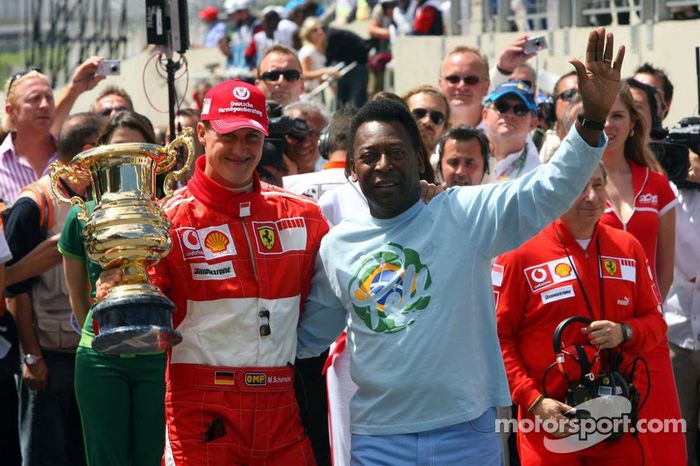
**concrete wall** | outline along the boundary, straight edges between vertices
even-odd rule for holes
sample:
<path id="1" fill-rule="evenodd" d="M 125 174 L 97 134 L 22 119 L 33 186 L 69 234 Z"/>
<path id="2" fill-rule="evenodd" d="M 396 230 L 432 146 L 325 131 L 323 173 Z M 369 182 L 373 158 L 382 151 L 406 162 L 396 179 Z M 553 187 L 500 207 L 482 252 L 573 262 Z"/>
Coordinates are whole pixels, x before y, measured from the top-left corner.
<path id="1" fill-rule="evenodd" d="M 666 70 L 675 86 L 674 97 L 670 113 L 664 124 L 672 127 L 680 118 L 698 114 L 697 80 L 695 62 L 695 47 L 700 45 L 700 20 L 670 21 L 609 28 L 615 35 L 617 45 L 626 45 L 626 54 L 622 72 L 623 78 L 630 76 L 636 67 L 647 61 Z M 479 47 L 488 57 L 491 65 L 495 64 L 500 50 L 517 38 L 520 33 L 487 33 L 482 35 L 434 37 L 400 37 L 394 47 L 395 69 L 395 91 L 400 94 L 417 85 L 438 83 L 440 64 L 446 53 L 457 45 L 467 45 Z M 560 74 L 572 68 L 568 61 L 575 56 L 583 61 L 589 28 L 573 28 L 545 32 L 550 48 L 539 55 L 539 67 L 555 73 Z M 535 58 L 530 62 L 535 67 Z"/>

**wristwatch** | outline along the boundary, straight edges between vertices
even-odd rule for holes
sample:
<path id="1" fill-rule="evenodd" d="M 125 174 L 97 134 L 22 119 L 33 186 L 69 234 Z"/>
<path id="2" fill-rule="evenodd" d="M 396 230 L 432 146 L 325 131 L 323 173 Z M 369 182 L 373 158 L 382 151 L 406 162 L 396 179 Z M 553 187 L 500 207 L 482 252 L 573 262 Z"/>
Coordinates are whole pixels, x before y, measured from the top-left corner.
<path id="1" fill-rule="evenodd" d="M 632 339 L 633 335 L 633 331 L 631 327 L 628 324 L 624 323 L 620 323 L 623 337 L 623 344 L 627 342 Z"/>
<path id="2" fill-rule="evenodd" d="M 32 366 L 33 365 L 43 358 L 43 356 L 41 355 L 37 355 L 27 354 L 24 356 L 24 360 L 25 364 Z"/>
<path id="3" fill-rule="evenodd" d="M 605 121 L 602 122 L 586 119 L 580 112 L 577 116 L 577 121 L 585 128 L 593 129 L 602 131 L 604 129 Z"/>

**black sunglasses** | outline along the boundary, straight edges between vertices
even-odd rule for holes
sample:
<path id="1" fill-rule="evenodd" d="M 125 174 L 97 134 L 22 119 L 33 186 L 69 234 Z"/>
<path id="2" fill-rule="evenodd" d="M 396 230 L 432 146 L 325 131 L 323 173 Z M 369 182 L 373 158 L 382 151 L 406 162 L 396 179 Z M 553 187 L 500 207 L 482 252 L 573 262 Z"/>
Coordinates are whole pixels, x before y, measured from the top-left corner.
<path id="1" fill-rule="evenodd" d="M 286 81 L 298 81 L 301 77 L 301 72 L 297 70 L 288 69 L 286 70 L 279 70 L 267 71 L 261 74 L 262 80 L 268 82 L 277 82 L 282 75 Z"/>
<path id="2" fill-rule="evenodd" d="M 130 110 L 126 107 L 109 107 L 101 110 L 99 113 L 100 116 L 105 117 L 111 116 L 113 113 L 117 113 L 122 111 L 126 111 Z"/>
<path id="3" fill-rule="evenodd" d="M 474 85 L 478 84 L 482 79 L 478 76 L 474 75 L 470 75 L 462 77 L 457 75 L 450 75 L 442 78 L 451 84 L 456 85 L 462 80 L 466 85 Z"/>
<path id="4" fill-rule="evenodd" d="M 445 115 L 438 111 L 433 110 L 429 110 L 422 108 L 416 108 L 411 111 L 413 115 L 416 120 L 422 120 L 425 116 L 429 114 L 430 120 L 436 125 L 442 124 L 445 120 Z"/>
<path id="5" fill-rule="evenodd" d="M 511 106 L 509 103 L 503 100 L 498 100 L 492 104 L 493 108 L 500 114 L 506 114 L 512 109 L 513 113 L 517 116 L 523 116 L 531 112 L 529 108 L 523 104 L 516 104 Z"/>
<path id="6" fill-rule="evenodd" d="M 7 93 L 8 95 L 12 87 L 15 82 L 16 81 L 26 75 L 32 71 L 42 72 L 40 68 L 32 68 L 32 69 L 20 71 L 11 76 L 9 84 L 7 88 Z"/>
<path id="7" fill-rule="evenodd" d="M 558 95 L 556 96 L 555 100 L 561 99 L 562 100 L 566 101 L 570 101 L 578 94 L 578 90 L 573 88 L 572 89 L 568 89 L 562 92 Z"/>

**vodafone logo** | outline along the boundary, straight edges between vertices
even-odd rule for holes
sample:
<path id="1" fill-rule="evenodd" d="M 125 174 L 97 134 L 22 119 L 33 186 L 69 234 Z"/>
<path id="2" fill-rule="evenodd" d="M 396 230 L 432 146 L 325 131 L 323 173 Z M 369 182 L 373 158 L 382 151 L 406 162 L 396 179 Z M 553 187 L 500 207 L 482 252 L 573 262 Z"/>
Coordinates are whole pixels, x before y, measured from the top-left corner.
<path id="1" fill-rule="evenodd" d="M 538 269 L 534 269 L 531 273 L 530 276 L 535 283 L 542 283 L 547 279 L 548 275 L 546 271 L 542 268 L 536 268 Z"/>
<path id="2" fill-rule="evenodd" d="M 183 244 L 188 248 L 194 250 L 200 249 L 201 245 L 198 236 L 194 230 L 186 230 L 182 236 Z"/>
<path id="3" fill-rule="evenodd" d="M 180 240 L 180 244 L 184 260 L 205 256 L 201 246 L 201 242 L 196 230 L 192 228 L 182 228 L 177 230 Z"/>
<path id="4" fill-rule="evenodd" d="M 244 87 L 237 87 L 233 89 L 233 94 L 237 99 L 242 100 L 248 100 L 250 97 L 250 92 L 248 88 Z"/>

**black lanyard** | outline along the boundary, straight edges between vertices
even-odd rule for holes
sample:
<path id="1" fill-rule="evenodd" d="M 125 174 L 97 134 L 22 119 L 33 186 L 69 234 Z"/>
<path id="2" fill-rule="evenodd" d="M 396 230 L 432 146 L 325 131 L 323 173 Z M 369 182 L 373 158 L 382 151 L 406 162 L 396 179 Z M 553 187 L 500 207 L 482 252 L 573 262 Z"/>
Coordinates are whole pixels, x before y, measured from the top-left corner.
<path id="1" fill-rule="evenodd" d="M 577 270 L 573 262 L 570 254 L 557 229 L 556 225 L 553 225 L 554 229 L 560 244 L 565 252 L 568 261 L 573 270 L 582 293 L 589 313 L 592 320 L 597 320 L 583 284 L 577 272 Z M 598 269 L 599 296 L 600 298 L 601 320 L 605 320 L 604 289 L 601 262 L 599 238 L 596 234 L 596 253 Z"/>

